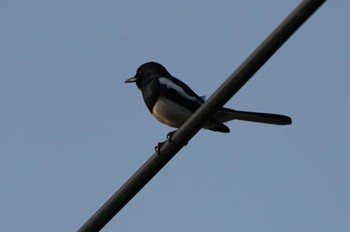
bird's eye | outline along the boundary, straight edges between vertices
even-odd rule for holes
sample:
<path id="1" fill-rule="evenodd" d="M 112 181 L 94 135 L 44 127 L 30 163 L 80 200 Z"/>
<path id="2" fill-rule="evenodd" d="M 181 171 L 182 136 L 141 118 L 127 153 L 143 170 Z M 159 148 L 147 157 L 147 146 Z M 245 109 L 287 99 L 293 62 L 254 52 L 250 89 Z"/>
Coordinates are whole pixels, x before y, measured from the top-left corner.
<path id="1" fill-rule="evenodd" d="M 137 75 L 141 75 L 142 74 L 142 70 L 138 70 L 137 73 Z"/>

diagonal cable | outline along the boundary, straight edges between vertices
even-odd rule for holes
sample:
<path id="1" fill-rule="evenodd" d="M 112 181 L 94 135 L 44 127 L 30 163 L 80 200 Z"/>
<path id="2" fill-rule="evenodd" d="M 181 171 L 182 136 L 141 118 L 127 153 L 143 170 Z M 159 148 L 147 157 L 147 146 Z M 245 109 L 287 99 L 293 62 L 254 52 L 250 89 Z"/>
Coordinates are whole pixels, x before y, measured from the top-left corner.
<path id="1" fill-rule="evenodd" d="M 99 231 L 128 203 L 167 163 L 201 128 L 235 93 L 249 80 L 298 28 L 326 1 L 324 0 L 303 0 L 300 4 L 265 40 L 244 62 L 213 94 L 178 130 L 172 137 L 172 142 L 166 141 L 160 149 L 160 154 L 154 153 L 119 189 L 77 232 L 90 232 Z"/>

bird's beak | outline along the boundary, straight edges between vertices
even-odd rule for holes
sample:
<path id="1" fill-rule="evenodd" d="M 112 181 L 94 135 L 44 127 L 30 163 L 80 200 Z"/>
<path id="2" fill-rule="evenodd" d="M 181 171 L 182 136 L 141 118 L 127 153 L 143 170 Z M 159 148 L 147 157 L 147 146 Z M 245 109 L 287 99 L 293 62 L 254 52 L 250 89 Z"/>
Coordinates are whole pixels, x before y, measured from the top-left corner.
<path id="1" fill-rule="evenodd" d="M 137 78 L 136 77 L 132 77 L 126 80 L 125 81 L 124 83 L 129 83 L 136 82 Z"/>

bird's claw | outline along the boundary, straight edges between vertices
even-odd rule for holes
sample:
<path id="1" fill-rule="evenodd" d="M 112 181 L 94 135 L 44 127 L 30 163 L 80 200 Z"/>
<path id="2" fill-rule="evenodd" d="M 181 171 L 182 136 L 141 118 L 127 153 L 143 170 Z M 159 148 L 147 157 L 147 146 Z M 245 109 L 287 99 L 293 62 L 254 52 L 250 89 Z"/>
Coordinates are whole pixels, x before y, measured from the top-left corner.
<path id="1" fill-rule="evenodd" d="M 155 150 L 159 156 L 160 153 L 160 150 L 162 146 L 165 142 L 158 142 L 158 144 L 159 145 L 155 146 Z"/>
<path id="2" fill-rule="evenodd" d="M 169 143 L 172 142 L 172 137 L 176 132 L 177 130 L 173 131 L 172 131 L 168 133 L 166 138 L 169 140 Z M 183 145 L 185 146 L 189 143 L 187 142 Z"/>
<path id="3" fill-rule="evenodd" d="M 155 146 L 155 150 L 159 156 L 160 153 L 160 150 L 163 145 L 165 142 L 165 141 L 163 142 L 158 142 L 158 144 L 159 145 Z M 170 144 L 171 140 L 172 141 L 171 139 L 173 135 L 176 131 L 177 130 L 170 132 L 169 132 L 166 137 Z"/>
<path id="4" fill-rule="evenodd" d="M 177 130 L 173 131 L 172 131 L 168 133 L 166 137 L 169 141 L 170 143 L 172 141 L 172 137 L 175 133 Z"/>

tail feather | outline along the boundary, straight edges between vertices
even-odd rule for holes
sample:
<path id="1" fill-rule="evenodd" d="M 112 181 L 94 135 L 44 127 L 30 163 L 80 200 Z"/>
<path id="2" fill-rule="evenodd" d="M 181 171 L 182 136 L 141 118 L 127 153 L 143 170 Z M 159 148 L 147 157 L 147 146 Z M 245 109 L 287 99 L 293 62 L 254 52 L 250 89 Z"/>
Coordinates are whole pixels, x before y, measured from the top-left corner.
<path id="1" fill-rule="evenodd" d="M 214 131 L 226 133 L 229 133 L 230 131 L 230 130 L 226 125 L 222 124 L 219 124 L 213 127 L 208 127 L 207 129 Z"/>
<path id="2" fill-rule="evenodd" d="M 226 108 L 222 108 L 222 109 L 218 111 L 216 117 L 223 122 L 225 122 L 236 119 L 239 120 L 249 121 L 254 122 L 271 124 L 278 125 L 288 125 L 292 123 L 292 119 L 290 117 L 283 115 L 267 113 L 251 112 L 243 111 L 239 111 L 231 109 Z"/>

